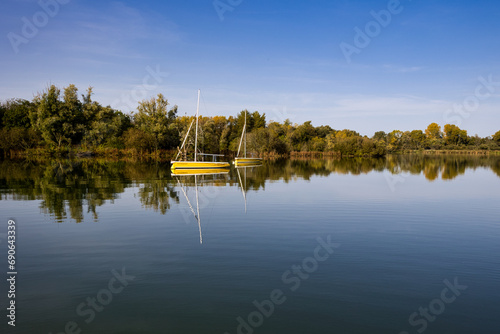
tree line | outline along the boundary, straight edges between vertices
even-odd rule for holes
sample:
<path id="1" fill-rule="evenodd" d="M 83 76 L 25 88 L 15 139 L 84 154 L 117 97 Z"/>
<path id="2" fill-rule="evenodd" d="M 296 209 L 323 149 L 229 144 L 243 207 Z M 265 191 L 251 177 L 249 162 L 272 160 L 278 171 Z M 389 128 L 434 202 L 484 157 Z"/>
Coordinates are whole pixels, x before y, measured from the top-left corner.
<path id="1" fill-rule="evenodd" d="M 178 105 L 171 106 L 162 94 L 139 102 L 136 110 L 130 114 L 102 105 L 93 99 L 93 90 L 90 86 L 84 94 L 79 95 L 77 87 L 71 84 L 61 90 L 53 84 L 30 100 L 12 99 L 0 103 L 0 155 L 9 155 L 13 152 L 24 152 L 36 154 L 62 155 L 74 152 L 90 152 L 94 154 L 106 154 L 110 152 L 121 154 L 173 154 L 181 144 L 195 116 L 178 116 Z M 447 124 L 442 127 L 436 123 L 432 123 L 424 130 L 403 131 L 397 130 L 387 133 L 379 130 L 371 137 L 361 135 L 356 131 L 347 129 L 337 130 L 327 125 L 314 127 L 309 120 L 302 124 L 293 124 L 288 120 L 281 122 L 267 121 L 265 113 L 242 111 L 235 116 L 199 117 L 200 128 L 198 139 L 199 149 L 207 153 L 234 154 L 237 150 L 244 123 L 245 113 L 247 113 L 247 150 L 263 156 L 270 155 L 285 156 L 293 152 L 320 152 L 345 156 L 382 156 L 386 154 L 417 150 L 500 150 L 500 130 L 489 137 L 469 136 L 467 131 L 452 124 Z M 188 148 L 194 143 L 194 130 L 186 140 Z"/>

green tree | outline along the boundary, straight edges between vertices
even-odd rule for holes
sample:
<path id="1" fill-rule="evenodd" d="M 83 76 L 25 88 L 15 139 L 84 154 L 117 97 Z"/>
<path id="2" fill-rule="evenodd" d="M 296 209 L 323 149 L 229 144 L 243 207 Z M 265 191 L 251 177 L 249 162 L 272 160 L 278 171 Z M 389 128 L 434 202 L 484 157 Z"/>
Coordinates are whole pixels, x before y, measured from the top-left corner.
<path id="1" fill-rule="evenodd" d="M 334 130 L 328 125 L 323 125 L 315 128 L 315 131 L 318 137 L 325 139 L 330 133 L 334 132 Z"/>
<path id="2" fill-rule="evenodd" d="M 444 126 L 444 130 L 445 140 L 447 145 L 460 145 L 467 144 L 468 142 L 467 130 L 461 130 L 458 126 L 451 124 L 447 124 Z"/>
<path id="3" fill-rule="evenodd" d="M 129 117 L 108 107 L 100 107 L 97 113 L 85 132 L 83 139 L 83 143 L 88 146 L 94 148 L 105 145 L 113 147 L 120 146 L 119 141 L 115 140 L 122 135 L 126 128 L 129 127 L 130 121 Z"/>
<path id="4" fill-rule="evenodd" d="M 65 95 L 65 102 L 60 101 L 60 91 L 55 85 L 51 85 L 46 91 L 36 96 L 34 100 L 36 107 L 30 114 L 30 120 L 34 129 L 40 132 L 42 137 L 47 145 L 56 147 L 60 149 L 63 144 L 71 144 L 72 138 L 76 133 L 74 121 L 75 117 L 72 113 L 71 105 L 76 101 L 72 101 L 72 88 Z"/>
<path id="5" fill-rule="evenodd" d="M 134 120 L 137 128 L 152 135 L 154 148 L 157 151 L 160 147 L 168 148 L 172 148 L 178 145 L 178 136 L 174 128 L 170 126 L 175 120 L 177 113 L 177 106 L 175 105 L 172 109 L 168 110 L 168 101 L 162 94 L 158 94 L 156 98 L 141 101 L 137 109 L 138 113 L 134 115 Z"/>
<path id="6" fill-rule="evenodd" d="M 229 149 L 229 145 L 230 141 L 229 141 L 231 130 L 230 126 L 228 124 L 223 130 L 220 137 L 219 146 L 219 151 L 222 152 L 227 152 Z"/>
<path id="7" fill-rule="evenodd" d="M 326 139 L 318 136 L 314 136 L 310 141 L 310 143 L 309 147 L 311 151 L 317 152 L 321 152 L 325 151 L 326 147 Z"/>
<path id="8" fill-rule="evenodd" d="M 12 128 L 4 128 L 0 129 L 0 148 L 7 152 L 11 150 L 24 150 L 35 147 L 38 143 L 40 139 L 38 135 L 34 130 L 30 128 L 20 127 L 16 127 Z"/>
<path id="9" fill-rule="evenodd" d="M 346 137 L 337 138 L 337 142 L 335 144 L 333 149 L 335 152 L 339 152 L 342 156 L 353 156 L 362 153 L 362 150 L 361 150 L 363 142 L 363 138 L 359 136 L 352 136 Z"/>
<path id="10" fill-rule="evenodd" d="M 92 123 L 95 119 L 102 107 L 98 102 L 92 100 L 93 90 L 92 86 L 91 88 L 90 86 L 87 90 L 86 96 L 82 94 L 82 101 L 83 99 L 82 108 L 82 113 L 84 120 L 84 122 L 88 130 L 90 128 Z"/>
<path id="11" fill-rule="evenodd" d="M 403 146 L 403 139 L 404 132 L 403 132 L 399 130 L 394 130 L 388 134 L 387 137 L 387 149 L 392 152 L 394 152 L 400 150 Z"/>
<path id="12" fill-rule="evenodd" d="M 290 127 L 290 123 L 285 121 L 283 125 L 277 122 L 272 122 L 268 125 L 267 129 L 269 134 L 269 148 L 268 152 L 273 152 L 277 154 L 286 154 L 290 152 L 291 148 L 287 140 L 288 127 Z"/>
<path id="13" fill-rule="evenodd" d="M 498 144 L 500 144 L 500 131 L 498 131 L 492 136 L 494 137 L 492 137 L 494 141 Z"/>
<path id="14" fill-rule="evenodd" d="M 6 108 L 4 104 L 2 103 L 0 103 L 0 129 L 3 128 L 4 124 L 3 126 L 3 121 L 4 115 L 6 111 Z"/>
<path id="15" fill-rule="evenodd" d="M 423 148 L 425 145 L 426 136 L 425 135 L 422 130 L 412 130 L 410 134 L 412 148 L 417 149 Z"/>
<path id="16" fill-rule="evenodd" d="M 239 136 L 241 136 L 245 122 L 245 114 L 246 116 L 246 128 L 247 132 L 251 132 L 252 128 L 253 130 L 254 121 L 251 114 L 245 109 L 238 114 L 234 120 L 234 125 L 233 132 L 236 131 L 235 135 L 232 139 L 238 138 L 239 140 Z"/>
<path id="17" fill-rule="evenodd" d="M 198 136 L 199 138 L 199 146 L 200 150 L 206 153 L 218 153 L 219 149 L 219 140 L 218 136 L 215 122 L 212 118 L 204 117 L 201 121 L 200 127 L 201 131 Z"/>
<path id="18" fill-rule="evenodd" d="M 133 127 L 124 132 L 122 136 L 125 147 L 129 149 L 144 151 L 148 151 L 155 148 L 155 139 L 151 133 L 150 133 Z"/>
<path id="19" fill-rule="evenodd" d="M 293 150 L 300 151 L 309 151 L 309 142 L 312 138 L 316 136 L 316 130 L 310 121 L 306 121 L 301 125 L 297 126 L 291 134 L 290 138 L 292 145 Z"/>
<path id="20" fill-rule="evenodd" d="M 383 131 L 377 131 L 372 138 L 373 139 L 378 141 L 381 140 L 385 141 L 387 136 L 387 134 Z"/>
<path id="21" fill-rule="evenodd" d="M 31 124 L 29 116 L 30 112 L 35 108 L 34 104 L 29 101 L 21 99 L 10 99 L 4 106 L 4 111 L 3 118 L 2 122 L 4 127 L 9 128 L 19 127 L 26 128 L 30 128 Z"/>
<path id="22" fill-rule="evenodd" d="M 266 126 L 266 120 L 265 113 L 262 114 L 262 115 L 257 111 L 256 111 L 251 114 L 252 115 L 253 125 L 253 129 L 258 129 L 267 127 Z"/>
<path id="23" fill-rule="evenodd" d="M 92 100 L 93 91 L 92 87 L 88 87 L 86 96 L 82 94 L 83 105 L 82 103 L 82 115 L 85 126 L 82 143 L 85 147 L 95 148 L 99 146 L 107 146 L 117 148 L 122 147 L 121 135 L 131 126 L 131 120 L 129 116 L 122 113 L 122 112 L 114 110 L 110 107 L 103 107 L 97 102 Z"/>
<path id="24" fill-rule="evenodd" d="M 67 116 L 71 126 L 71 138 L 73 143 L 78 143 L 81 141 L 83 134 L 85 130 L 85 121 L 83 113 L 82 103 L 78 97 L 78 89 L 74 84 L 70 84 L 68 87 L 64 88 L 63 105 L 62 103 L 63 114 Z"/>
<path id="25" fill-rule="evenodd" d="M 254 152 L 262 153 L 272 151 L 270 148 L 270 137 L 268 129 L 264 128 L 258 128 L 251 132 L 253 133 L 248 134 L 247 139 L 247 151 Z"/>

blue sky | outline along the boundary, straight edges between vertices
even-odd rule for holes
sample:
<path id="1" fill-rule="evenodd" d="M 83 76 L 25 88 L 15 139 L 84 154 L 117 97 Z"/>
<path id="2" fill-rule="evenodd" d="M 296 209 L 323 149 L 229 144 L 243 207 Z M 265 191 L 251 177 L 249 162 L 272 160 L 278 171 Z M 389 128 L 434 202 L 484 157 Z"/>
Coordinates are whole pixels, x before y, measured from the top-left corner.
<path id="1" fill-rule="evenodd" d="M 83 92 L 89 86 L 94 86 L 95 100 L 127 112 L 134 109 L 138 100 L 163 93 L 171 104 L 179 105 L 179 115 L 195 113 L 197 88 L 202 90 L 202 113 L 210 115 L 234 115 L 244 109 L 266 113 L 267 120 L 282 121 L 287 118 L 299 124 L 310 120 L 316 126 L 327 124 L 336 129 L 348 128 L 370 136 L 376 131 L 425 129 L 430 122 L 457 124 L 471 135 L 490 136 L 500 129 L 500 3 L 496 1 L 426 1 L 422 0 L 358 1 L 309 1 L 219 0 L 219 13 L 211 0 L 165 1 L 3 0 L 0 6 L 0 100 L 16 97 L 29 99 L 52 83 L 62 88 L 73 82 Z M 346 57 L 340 45 L 348 45 L 358 50 Z M 377 22 L 372 12 L 382 17 Z"/>

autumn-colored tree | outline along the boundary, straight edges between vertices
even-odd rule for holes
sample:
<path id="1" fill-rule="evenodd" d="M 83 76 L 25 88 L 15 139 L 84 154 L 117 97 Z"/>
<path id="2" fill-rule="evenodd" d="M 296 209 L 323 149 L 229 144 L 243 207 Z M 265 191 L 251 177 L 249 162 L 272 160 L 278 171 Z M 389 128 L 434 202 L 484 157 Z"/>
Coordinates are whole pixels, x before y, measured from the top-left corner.
<path id="1" fill-rule="evenodd" d="M 451 124 L 446 124 L 444 127 L 444 132 L 446 144 L 451 145 L 458 145 L 467 144 L 468 140 L 467 131 L 465 130 L 461 130 L 458 126 Z"/>
<path id="2" fill-rule="evenodd" d="M 425 131 L 425 133 L 428 139 L 438 139 L 442 138 L 441 127 L 436 123 L 430 123 Z"/>
<path id="3" fill-rule="evenodd" d="M 389 151 L 395 151 L 393 152 L 400 150 L 402 147 L 402 143 L 403 131 L 397 130 L 392 130 L 387 136 L 387 147 Z"/>

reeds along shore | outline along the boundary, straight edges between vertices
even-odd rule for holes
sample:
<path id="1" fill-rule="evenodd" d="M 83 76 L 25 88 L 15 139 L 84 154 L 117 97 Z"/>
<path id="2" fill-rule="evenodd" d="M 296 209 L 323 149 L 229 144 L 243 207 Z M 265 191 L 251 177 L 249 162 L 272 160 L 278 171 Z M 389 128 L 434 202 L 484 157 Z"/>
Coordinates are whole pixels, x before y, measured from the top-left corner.
<path id="1" fill-rule="evenodd" d="M 43 148 L 38 149 L 18 150 L 11 150 L 7 152 L 0 151 L 0 159 L 4 158 L 13 159 L 27 159 L 43 161 L 58 158 L 83 159 L 103 159 L 107 161 L 146 161 L 169 162 L 175 158 L 177 150 L 164 150 L 152 151 L 132 149 L 117 149 L 109 148 L 92 151 L 70 151 L 59 154 L 54 154 Z M 274 152 L 269 152 L 258 154 L 254 154 L 254 157 L 259 157 L 267 160 L 286 159 L 331 159 L 350 158 L 357 157 L 364 158 L 373 157 L 369 154 L 361 155 L 351 155 L 333 151 L 326 152 L 316 151 L 311 152 L 301 151 L 294 151 L 284 154 L 278 154 Z M 409 150 L 387 154 L 388 155 L 407 155 L 446 156 L 460 155 L 465 156 L 500 156 L 500 150 Z M 225 158 L 232 159 L 235 157 L 235 153 L 228 153 Z M 378 157 L 386 156 L 384 155 Z"/>

